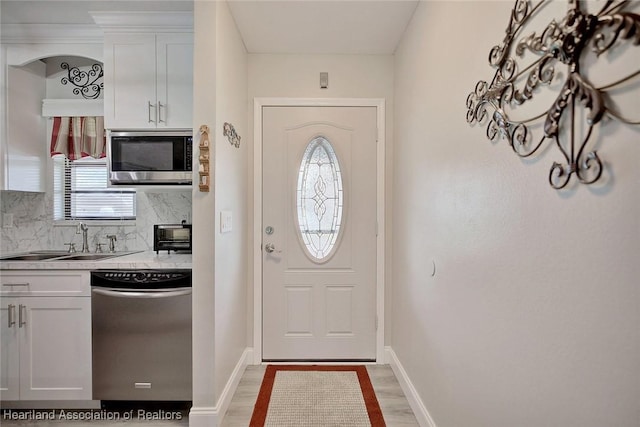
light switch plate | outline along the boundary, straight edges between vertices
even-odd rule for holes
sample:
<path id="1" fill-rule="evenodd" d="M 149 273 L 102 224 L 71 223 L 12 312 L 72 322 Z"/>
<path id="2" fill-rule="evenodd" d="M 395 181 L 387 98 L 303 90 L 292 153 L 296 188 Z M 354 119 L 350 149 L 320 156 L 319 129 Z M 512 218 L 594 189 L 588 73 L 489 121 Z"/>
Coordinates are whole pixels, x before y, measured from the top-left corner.
<path id="1" fill-rule="evenodd" d="M 328 72 L 321 72 L 320 75 L 320 88 L 323 89 L 327 89 L 328 87 Z"/>
<path id="2" fill-rule="evenodd" d="M 223 233 L 227 233 L 232 231 L 232 212 L 230 211 L 221 211 L 220 216 L 220 232 Z"/>

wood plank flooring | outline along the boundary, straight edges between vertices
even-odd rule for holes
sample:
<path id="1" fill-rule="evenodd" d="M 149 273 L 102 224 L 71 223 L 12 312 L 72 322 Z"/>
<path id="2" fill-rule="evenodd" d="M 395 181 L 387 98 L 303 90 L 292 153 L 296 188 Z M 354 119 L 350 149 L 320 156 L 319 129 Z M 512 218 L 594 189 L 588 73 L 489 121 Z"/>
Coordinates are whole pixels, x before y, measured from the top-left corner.
<path id="1" fill-rule="evenodd" d="M 418 423 L 400 386 L 391 369 L 388 365 L 367 365 L 367 369 L 386 423 L 387 427 L 418 427 Z M 244 373 L 220 427 L 248 427 L 253 408 L 259 390 L 266 367 L 252 365 L 247 367 Z M 41 421 L 27 420 L 9 420 L 5 415 L 5 410 L 1 410 L 0 415 L 0 424 L 4 427 L 18 426 L 23 427 L 59 427 L 63 426 L 80 427 L 113 427 L 125 425 L 136 425 L 148 427 L 188 427 L 188 411 L 182 411 L 182 420 L 153 420 L 137 419 L 137 410 L 134 410 L 133 419 L 126 421 L 122 419 L 116 421 L 104 420 L 83 421 L 79 420 L 45 420 Z M 143 414 L 150 417 L 154 415 L 171 415 L 174 411 L 170 409 L 162 413 L 154 408 Z M 46 411 L 37 411 L 41 413 Z"/>
<path id="2" fill-rule="evenodd" d="M 417 421 L 402 390 L 389 365 L 367 365 L 367 369 L 386 423 L 387 427 L 418 427 Z M 244 427 L 248 426 L 266 367 L 262 366 L 248 366 L 242 378 L 220 427 Z"/>

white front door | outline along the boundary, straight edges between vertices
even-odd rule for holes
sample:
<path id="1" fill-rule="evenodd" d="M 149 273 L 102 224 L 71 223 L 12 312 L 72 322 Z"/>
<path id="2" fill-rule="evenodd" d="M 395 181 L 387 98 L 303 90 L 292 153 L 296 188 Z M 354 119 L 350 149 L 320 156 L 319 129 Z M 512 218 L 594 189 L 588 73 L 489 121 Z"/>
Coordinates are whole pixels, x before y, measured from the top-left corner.
<path id="1" fill-rule="evenodd" d="M 277 106 L 264 106 L 262 110 L 263 165 L 262 232 L 263 360 L 376 360 L 376 277 L 377 107 Z"/>

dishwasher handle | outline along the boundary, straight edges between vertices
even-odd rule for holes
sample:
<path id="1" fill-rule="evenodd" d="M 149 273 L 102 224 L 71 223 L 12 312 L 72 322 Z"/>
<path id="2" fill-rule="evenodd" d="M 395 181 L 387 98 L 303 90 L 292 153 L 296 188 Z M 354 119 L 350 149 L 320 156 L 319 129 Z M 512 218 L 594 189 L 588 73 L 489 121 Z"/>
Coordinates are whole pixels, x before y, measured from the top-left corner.
<path id="1" fill-rule="evenodd" d="M 132 290 L 126 290 L 102 288 L 92 288 L 92 293 L 107 296 L 121 298 L 140 298 L 144 299 L 159 298 L 166 298 L 190 295 L 192 292 L 192 288 L 184 288 L 170 289 L 163 291 L 144 292 Z"/>

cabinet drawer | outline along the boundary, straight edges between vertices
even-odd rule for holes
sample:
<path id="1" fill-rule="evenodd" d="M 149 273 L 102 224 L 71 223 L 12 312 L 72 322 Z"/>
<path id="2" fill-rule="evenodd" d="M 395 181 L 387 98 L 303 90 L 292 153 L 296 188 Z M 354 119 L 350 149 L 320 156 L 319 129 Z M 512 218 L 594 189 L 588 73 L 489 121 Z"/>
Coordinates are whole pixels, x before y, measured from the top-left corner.
<path id="1" fill-rule="evenodd" d="M 90 296 L 90 278 L 89 271 L 71 271 L 67 270 L 45 271 L 35 271 L 5 270 L 1 272 L 0 283 L 0 294 L 5 295 L 28 296 Z"/>

